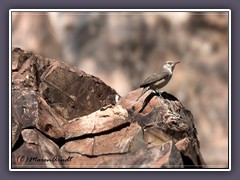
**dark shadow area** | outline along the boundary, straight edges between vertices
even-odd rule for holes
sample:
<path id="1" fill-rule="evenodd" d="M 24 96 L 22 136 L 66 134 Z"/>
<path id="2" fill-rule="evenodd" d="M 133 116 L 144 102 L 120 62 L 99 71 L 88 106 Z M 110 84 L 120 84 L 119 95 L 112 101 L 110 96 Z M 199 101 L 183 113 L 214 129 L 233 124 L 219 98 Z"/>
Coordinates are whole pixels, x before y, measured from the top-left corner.
<path id="1" fill-rule="evenodd" d="M 12 152 L 13 152 L 19 148 L 21 147 L 24 142 L 22 135 L 20 133 L 19 137 L 16 142 L 12 148 Z"/>
<path id="2" fill-rule="evenodd" d="M 187 156 L 186 156 L 181 153 L 182 160 L 184 165 L 184 168 L 191 169 L 200 168 L 195 165 L 194 164 L 192 160 Z"/>
<path id="3" fill-rule="evenodd" d="M 176 97 L 171 94 L 168 93 L 164 91 L 164 92 L 161 93 L 162 98 L 165 99 L 172 101 L 179 101 Z"/>
<path id="4" fill-rule="evenodd" d="M 138 112 L 141 113 L 142 112 L 150 101 L 155 95 L 159 96 L 159 94 L 155 92 L 151 92 L 145 99 L 142 106 L 141 110 Z"/>

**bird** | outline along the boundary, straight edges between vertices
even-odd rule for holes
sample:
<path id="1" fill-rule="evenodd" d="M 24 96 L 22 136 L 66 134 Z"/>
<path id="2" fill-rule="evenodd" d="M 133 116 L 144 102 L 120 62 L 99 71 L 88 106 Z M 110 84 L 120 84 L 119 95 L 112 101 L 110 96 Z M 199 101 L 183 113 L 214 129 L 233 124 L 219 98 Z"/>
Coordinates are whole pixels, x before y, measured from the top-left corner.
<path id="1" fill-rule="evenodd" d="M 137 99 L 137 101 L 139 100 L 141 96 L 149 90 L 153 90 L 157 93 L 159 94 L 160 89 L 167 85 L 170 80 L 171 80 L 173 73 L 174 67 L 175 69 L 176 64 L 181 63 L 178 61 L 166 61 L 161 69 L 151 75 L 145 79 L 141 85 L 139 86 L 143 89 L 140 95 Z"/>

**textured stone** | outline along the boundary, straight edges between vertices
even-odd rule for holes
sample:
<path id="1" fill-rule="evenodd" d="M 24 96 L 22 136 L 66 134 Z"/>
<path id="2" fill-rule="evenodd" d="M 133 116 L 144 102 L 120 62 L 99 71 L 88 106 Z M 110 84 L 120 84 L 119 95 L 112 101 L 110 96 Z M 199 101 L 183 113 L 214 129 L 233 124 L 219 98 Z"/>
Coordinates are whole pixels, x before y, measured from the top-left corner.
<path id="1" fill-rule="evenodd" d="M 151 148 L 140 148 L 137 150 L 122 154 L 111 154 L 94 157 L 90 158 L 84 155 L 81 155 L 77 153 L 71 153 L 71 156 L 73 156 L 71 163 L 65 163 L 63 167 L 70 168 L 107 168 L 182 168 L 184 167 L 182 159 L 180 153 L 171 141 L 160 146 Z M 67 157 L 70 155 L 64 152 L 62 157 Z"/>
<path id="2" fill-rule="evenodd" d="M 22 128 L 21 125 L 20 125 L 18 120 L 16 120 L 17 116 L 16 118 L 12 112 L 11 127 L 11 147 L 13 148 L 15 144 L 19 138 L 19 136 L 21 133 Z"/>
<path id="3" fill-rule="evenodd" d="M 63 125 L 63 128 L 66 134 L 66 139 L 77 137 L 85 135 L 94 134 L 103 132 L 111 130 L 120 126 L 121 126 L 125 125 L 129 123 L 128 115 L 127 111 L 120 106 L 115 106 L 113 107 L 99 110 L 89 115 L 83 117 L 77 118 Z"/>
<path id="4" fill-rule="evenodd" d="M 60 161 L 57 161 L 57 159 L 62 159 L 60 155 L 58 146 L 53 142 L 40 133 L 33 129 L 26 129 L 22 131 L 22 133 L 23 141 L 21 146 L 16 150 L 12 153 L 12 167 L 15 168 L 59 168 L 63 167 Z"/>
<path id="5" fill-rule="evenodd" d="M 41 132 L 47 135 L 51 138 L 58 140 L 62 138 L 65 138 L 65 132 L 63 128 L 62 127 L 67 121 L 62 117 L 55 112 L 46 102 L 42 97 L 39 97 L 39 104 L 38 111 L 39 117 L 38 121 L 35 126 L 37 129 L 41 130 Z"/>
<path id="6" fill-rule="evenodd" d="M 21 90 L 13 90 L 12 93 L 12 114 L 21 126 L 23 128 L 29 127 L 32 126 L 37 123 L 39 117 L 38 116 L 38 98 L 36 92 L 30 89 L 25 89 Z"/>
<path id="7" fill-rule="evenodd" d="M 144 135 L 145 141 L 148 145 L 148 147 L 154 147 L 160 145 L 169 141 L 169 140 L 173 140 L 174 143 L 182 142 L 182 140 L 187 138 L 187 144 L 184 145 L 188 148 L 183 149 L 179 144 L 178 146 L 182 154 L 186 155 L 192 162 L 189 164 L 185 164 L 188 166 L 204 167 L 205 163 L 200 152 L 200 145 L 197 136 L 197 132 L 194 123 L 194 119 L 190 111 L 185 108 L 177 98 L 170 94 L 162 91 L 161 96 L 150 91 L 140 98 L 138 102 L 135 101 L 139 96 L 141 91 L 136 90 L 131 92 L 126 96 L 121 98 L 118 104 L 127 109 L 132 116 L 133 121 L 137 122 L 144 130 Z"/>
<path id="8" fill-rule="evenodd" d="M 60 115 L 66 119 L 70 120 L 77 117 L 86 115 L 91 113 L 109 104 L 115 104 L 115 96 L 118 95 L 115 90 L 114 90 L 108 86 L 99 79 L 93 76 L 89 75 L 82 71 L 74 67 L 70 67 L 63 63 L 53 61 L 41 76 L 41 82 L 39 86 L 39 89 L 45 99 L 47 99 L 49 105 Z"/>
<path id="9" fill-rule="evenodd" d="M 19 129 L 35 127 L 37 128 L 50 137 L 55 139 L 64 138 L 65 136 L 64 132 L 61 127 L 66 121 L 65 119 L 64 119 L 53 110 L 50 107 L 45 101 L 44 99 L 40 97 L 38 93 L 36 93 L 36 91 L 24 89 L 25 90 L 14 90 L 12 93 L 12 115 L 15 122 L 11 125 L 14 125 L 14 136 L 17 136 L 18 133 L 17 133 Z"/>
<path id="10" fill-rule="evenodd" d="M 54 60 L 31 54 L 25 54 L 21 49 L 13 48 L 14 58 L 12 90 L 12 168 L 19 168 L 138 168 L 175 168 L 192 167 L 197 168 L 204 167 L 204 162 L 200 152 L 200 148 L 193 117 L 191 113 L 172 95 L 166 92 L 162 92 L 160 97 L 158 94 L 149 92 L 136 101 L 141 91 L 139 89 L 131 92 L 116 102 L 120 96 L 110 87 L 105 84 L 99 79 L 83 72 L 76 68 Z"/>
<path id="11" fill-rule="evenodd" d="M 71 141 L 65 144 L 65 145 L 61 148 L 67 152 L 72 153 L 76 153 L 89 156 L 95 156 L 104 155 L 111 154 L 109 155 L 128 153 L 132 151 L 136 151 L 138 149 L 144 148 L 145 145 L 143 139 L 143 133 L 140 127 L 136 124 L 131 124 L 131 125 L 124 128 L 118 131 L 113 131 L 112 133 L 100 135 L 97 135 L 91 138 L 85 138 L 81 140 Z"/>
<path id="12" fill-rule="evenodd" d="M 12 70 L 14 70 L 12 73 L 12 90 L 21 90 L 25 89 L 30 90 L 39 91 L 43 98 L 47 101 L 49 106 L 59 114 L 67 120 L 70 120 L 77 117 L 86 115 L 91 113 L 107 105 L 116 103 L 116 96 L 119 96 L 114 89 L 108 86 L 98 78 L 87 74 L 80 70 L 75 67 L 69 66 L 53 59 L 43 58 L 38 55 L 34 55 L 24 51 L 18 48 L 13 48 L 12 62 L 13 62 Z"/>

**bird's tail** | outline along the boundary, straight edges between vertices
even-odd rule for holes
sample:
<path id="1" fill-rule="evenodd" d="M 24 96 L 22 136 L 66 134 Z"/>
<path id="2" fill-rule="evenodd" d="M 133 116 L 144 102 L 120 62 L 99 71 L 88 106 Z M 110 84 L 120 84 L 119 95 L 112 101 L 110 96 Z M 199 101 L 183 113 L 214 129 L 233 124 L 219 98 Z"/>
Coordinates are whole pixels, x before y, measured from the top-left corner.
<path id="1" fill-rule="evenodd" d="M 138 97 L 136 101 L 138 101 L 142 95 L 146 93 L 149 89 L 149 87 L 144 87 L 144 88 L 141 93 L 139 97 Z"/>

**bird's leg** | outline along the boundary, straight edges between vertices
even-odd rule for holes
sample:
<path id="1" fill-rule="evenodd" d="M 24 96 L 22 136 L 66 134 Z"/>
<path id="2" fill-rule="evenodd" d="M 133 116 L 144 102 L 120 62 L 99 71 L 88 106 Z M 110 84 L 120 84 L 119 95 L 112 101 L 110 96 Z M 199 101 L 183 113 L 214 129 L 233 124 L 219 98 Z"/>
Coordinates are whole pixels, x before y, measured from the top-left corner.
<path id="1" fill-rule="evenodd" d="M 156 89 L 154 90 L 157 95 L 160 96 L 161 96 L 162 92 L 162 91 Z"/>

